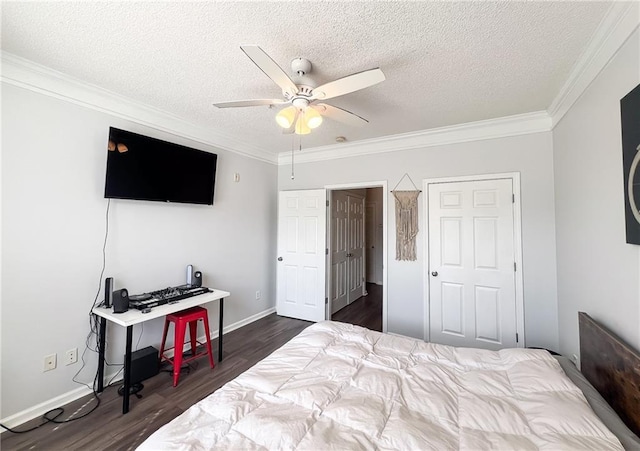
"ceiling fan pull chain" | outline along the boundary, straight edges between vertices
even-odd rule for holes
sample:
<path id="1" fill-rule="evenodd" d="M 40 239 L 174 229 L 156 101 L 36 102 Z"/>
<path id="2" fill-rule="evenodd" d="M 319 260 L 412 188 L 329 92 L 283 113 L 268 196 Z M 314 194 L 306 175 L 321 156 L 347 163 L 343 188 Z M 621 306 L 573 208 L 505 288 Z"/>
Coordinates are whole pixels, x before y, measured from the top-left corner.
<path id="1" fill-rule="evenodd" d="M 295 138 L 295 134 L 293 135 L 292 136 L 292 141 L 291 158 L 292 162 L 291 167 L 291 180 L 294 180 L 295 177 L 294 172 L 294 159 L 295 141 L 294 143 Z"/>

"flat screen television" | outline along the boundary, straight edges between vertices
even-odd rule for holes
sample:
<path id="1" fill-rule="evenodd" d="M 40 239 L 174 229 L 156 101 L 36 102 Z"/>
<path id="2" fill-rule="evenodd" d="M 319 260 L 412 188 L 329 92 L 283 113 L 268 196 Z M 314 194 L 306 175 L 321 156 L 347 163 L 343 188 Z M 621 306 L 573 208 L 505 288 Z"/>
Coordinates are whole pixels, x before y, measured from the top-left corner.
<path id="1" fill-rule="evenodd" d="M 213 205 L 217 158 L 215 154 L 110 127 L 105 189 L 105 198 L 129 199 Z"/>

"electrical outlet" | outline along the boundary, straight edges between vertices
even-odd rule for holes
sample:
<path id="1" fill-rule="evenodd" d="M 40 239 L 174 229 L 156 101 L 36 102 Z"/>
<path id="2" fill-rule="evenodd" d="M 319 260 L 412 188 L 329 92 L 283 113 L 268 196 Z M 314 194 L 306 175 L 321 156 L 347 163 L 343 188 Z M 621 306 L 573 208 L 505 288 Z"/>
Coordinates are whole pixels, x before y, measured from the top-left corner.
<path id="1" fill-rule="evenodd" d="M 57 364 L 57 355 L 55 354 L 50 354 L 52 355 L 45 356 L 44 359 L 44 365 L 43 372 L 49 371 L 55 369 Z"/>
<path id="2" fill-rule="evenodd" d="M 258 289 L 258 291 L 256 291 L 255 298 L 256 300 L 260 300 L 261 298 L 261 293 Z"/>
<path id="3" fill-rule="evenodd" d="M 76 363 L 78 358 L 77 355 L 78 351 L 77 348 L 74 348 L 67 351 L 66 350 L 65 357 L 65 365 L 70 365 Z"/>

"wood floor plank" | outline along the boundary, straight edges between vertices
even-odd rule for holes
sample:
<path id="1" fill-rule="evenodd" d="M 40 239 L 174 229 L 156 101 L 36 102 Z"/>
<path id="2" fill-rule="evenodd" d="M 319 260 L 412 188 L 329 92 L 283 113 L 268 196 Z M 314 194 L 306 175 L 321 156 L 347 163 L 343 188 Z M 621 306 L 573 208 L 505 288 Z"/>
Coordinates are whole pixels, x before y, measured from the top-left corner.
<path id="1" fill-rule="evenodd" d="M 210 369 L 206 356 L 196 360 L 188 373 L 182 373 L 177 387 L 172 387 L 172 377 L 169 369 L 143 382 L 145 387 L 141 393 L 142 399 L 131 396 L 130 413 L 121 415 L 122 399 L 117 393 L 118 384 L 106 388 L 100 396 L 101 404 L 97 409 L 85 418 L 63 424 L 47 424 L 31 432 L 24 434 L 3 433 L 0 439 L 1 450 L 125 450 L 134 449 L 152 433 L 187 409 L 279 348 L 312 323 L 273 314 L 224 335 L 224 361 L 216 362 L 215 369 Z M 349 322 L 376 330 L 382 331 L 382 309 L 381 288 L 370 283 L 367 287 L 369 294 L 336 313 L 332 318 L 337 321 Z M 85 405 L 77 415 L 81 415 L 95 405 L 92 394 L 64 406 L 66 417 Z M 41 423 L 43 419 L 37 418 L 16 428 L 22 430 Z M 212 340 L 214 355 L 217 351 L 217 340 Z"/>
<path id="2" fill-rule="evenodd" d="M 382 285 L 367 283 L 367 295 L 362 297 L 348 305 L 332 315 L 332 320 L 358 325 L 377 331 L 382 332 Z"/>

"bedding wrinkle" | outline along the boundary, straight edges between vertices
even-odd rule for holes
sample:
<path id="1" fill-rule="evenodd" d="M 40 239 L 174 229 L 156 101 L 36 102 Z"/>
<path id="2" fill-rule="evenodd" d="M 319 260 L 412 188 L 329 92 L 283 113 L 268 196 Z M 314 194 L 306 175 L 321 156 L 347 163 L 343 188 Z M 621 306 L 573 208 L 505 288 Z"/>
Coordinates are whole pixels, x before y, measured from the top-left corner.
<path id="1" fill-rule="evenodd" d="M 278 350 L 155 432 L 140 446 L 139 450 L 210 449 L 263 449 L 304 450 L 347 449 L 396 450 L 573 449 L 622 450 L 620 443 L 591 410 L 580 390 L 568 379 L 553 357 L 543 350 L 511 349 L 496 351 L 452 347 L 383 334 L 348 324 L 326 321 L 310 326 Z"/>

